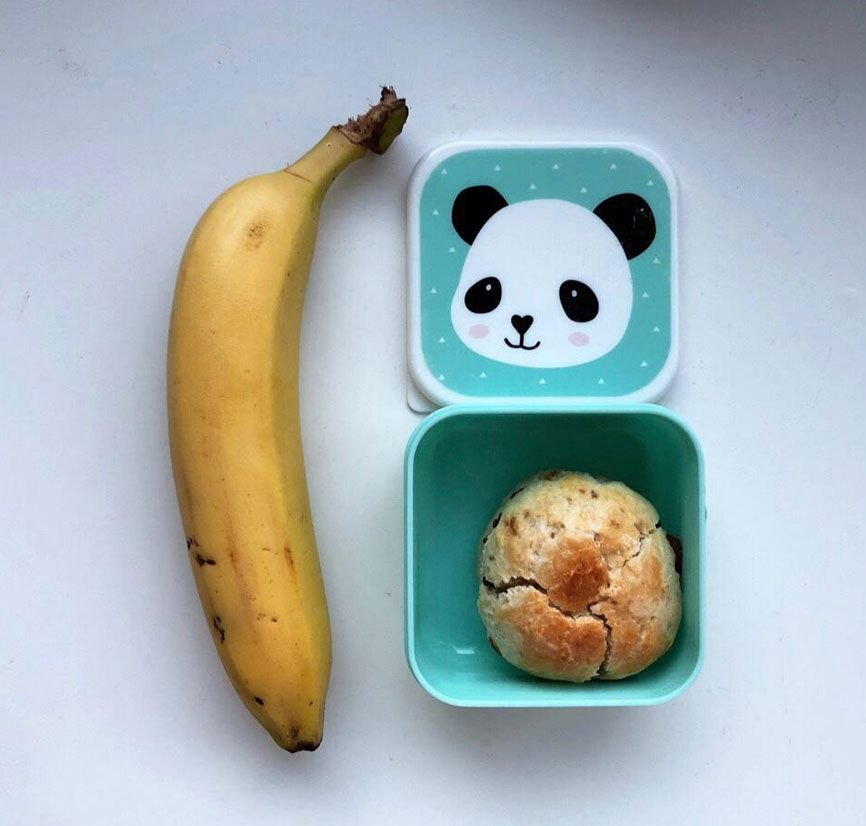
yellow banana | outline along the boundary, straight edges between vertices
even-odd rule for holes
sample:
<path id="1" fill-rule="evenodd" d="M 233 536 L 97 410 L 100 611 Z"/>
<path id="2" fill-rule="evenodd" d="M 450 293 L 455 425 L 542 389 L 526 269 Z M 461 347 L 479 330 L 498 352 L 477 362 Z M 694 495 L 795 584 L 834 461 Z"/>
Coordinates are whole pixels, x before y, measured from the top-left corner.
<path id="1" fill-rule="evenodd" d="M 203 608 L 225 670 L 244 703 L 280 746 L 290 751 L 316 749 L 322 738 L 325 699 L 331 667 L 330 625 L 309 507 L 299 424 L 298 383 L 299 334 L 304 293 L 315 244 L 320 204 L 337 174 L 371 149 L 381 155 L 399 133 L 409 112 L 404 102 L 388 87 L 367 114 L 329 130 L 317 145 L 286 169 L 241 181 L 218 197 L 200 219 L 189 240 L 180 267 L 172 311 L 168 351 L 168 410 L 172 465 L 189 554 Z"/>

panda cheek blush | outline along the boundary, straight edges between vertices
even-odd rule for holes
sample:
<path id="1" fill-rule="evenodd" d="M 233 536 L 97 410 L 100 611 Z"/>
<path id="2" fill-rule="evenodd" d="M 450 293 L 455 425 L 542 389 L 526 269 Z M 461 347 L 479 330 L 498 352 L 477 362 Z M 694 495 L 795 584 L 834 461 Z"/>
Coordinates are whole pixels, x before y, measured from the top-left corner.
<path id="1" fill-rule="evenodd" d="M 571 334 L 568 338 L 569 342 L 573 345 L 577 347 L 586 346 L 589 342 L 589 338 L 584 332 L 576 331 Z"/>
<path id="2" fill-rule="evenodd" d="M 489 329 L 486 325 L 482 324 L 474 324 L 469 330 L 469 335 L 473 338 L 477 339 L 484 338 L 490 333 Z"/>

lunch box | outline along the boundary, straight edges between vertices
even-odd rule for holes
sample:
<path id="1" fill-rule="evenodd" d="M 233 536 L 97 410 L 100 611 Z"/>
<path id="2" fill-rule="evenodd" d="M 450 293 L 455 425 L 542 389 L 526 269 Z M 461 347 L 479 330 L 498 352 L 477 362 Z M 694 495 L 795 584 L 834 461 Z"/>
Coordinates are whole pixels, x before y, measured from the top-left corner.
<path id="1" fill-rule="evenodd" d="M 458 706 L 541 707 L 653 705 L 674 698 L 695 679 L 703 658 L 705 632 L 705 503 L 703 454 L 692 428 L 671 410 L 655 403 L 672 380 L 678 357 L 677 321 L 676 184 L 665 162 L 639 146 L 610 144 L 481 142 L 447 144 L 427 154 L 414 168 L 408 192 L 408 404 L 425 417 L 411 436 L 405 454 L 405 646 L 408 663 L 418 683 L 438 700 Z M 666 531 L 682 540 L 682 623 L 672 649 L 649 668 L 625 680 L 575 683 L 538 679 L 510 665 L 491 648 L 477 611 L 479 538 L 503 496 L 532 473 L 553 468 L 583 471 L 625 483 L 654 503 Z"/>

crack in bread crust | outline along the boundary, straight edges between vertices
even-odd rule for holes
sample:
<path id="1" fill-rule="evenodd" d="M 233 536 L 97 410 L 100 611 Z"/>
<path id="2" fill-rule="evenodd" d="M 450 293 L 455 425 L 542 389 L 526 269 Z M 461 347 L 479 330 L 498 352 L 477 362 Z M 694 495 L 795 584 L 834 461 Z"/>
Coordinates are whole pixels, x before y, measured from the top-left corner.
<path id="1" fill-rule="evenodd" d="M 582 682 L 590 680 L 597 676 L 608 649 L 607 634 L 603 620 L 588 612 L 574 613 L 563 610 L 549 600 L 542 586 L 525 581 L 508 583 L 498 587 L 486 582 L 478 607 L 495 625 L 488 627 L 488 640 L 495 651 L 513 664 L 539 677 Z"/>
<path id="2" fill-rule="evenodd" d="M 591 679 L 605 675 L 611 654 L 611 639 L 613 630 L 605 614 L 596 608 L 605 599 L 601 598 L 588 605 L 585 612 L 573 612 L 563 609 L 550 599 L 546 589 L 535 580 L 530 578 L 517 577 L 511 579 L 506 582 L 497 584 L 485 578 L 482 582 L 485 589 L 492 594 L 503 594 L 516 587 L 530 587 L 547 596 L 550 607 L 566 617 L 577 618 L 590 616 L 599 620 L 604 624 L 606 635 L 605 653 L 603 659 L 595 673 Z M 501 654 L 498 648 L 490 637 L 488 638 L 494 649 Z M 651 535 L 656 529 L 646 535 Z M 628 559 L 633 559 L 637 553 Z"/>
<path id="3" fill-rule="evenodd" d="M 591 614 L 603 622 L 606 632 L 606 648 L 604 657 L 596 673 L 592 678 L 602 677 L 606 674 L 612 651 L 612 639 L 613 629 L 608 620 L 607 616 L 599 610 L 594 610 L 602 600 L 598 600 L 587 607 Z"/>
<path id="4" fill-rule="evenodd" d="M 628 557 L 619 565 L 615 567 L 608 566 L 608 572 L 610 573 L 623 568 L 630 562 L 639 556 L 643 552 L 645 542 L 653 536 L 656 532 L 662 528 L 661 522 L 657 522 L 653 528 L 649 531 L 644 533 L 639 533 L 638 547 L 636 551 Z"/>
<path id="5" fill-rule="evenodd" d="M 534 579 L 521 577 L 514 577 L 503 583 L 496 583 L 486 578 L 482 580 L 484 587 L 493 592 L 498 593 L 503 593 L 515 587 L 525 586 L 534 588 L 542 593 L 547 594 L 547 590 Z"/>

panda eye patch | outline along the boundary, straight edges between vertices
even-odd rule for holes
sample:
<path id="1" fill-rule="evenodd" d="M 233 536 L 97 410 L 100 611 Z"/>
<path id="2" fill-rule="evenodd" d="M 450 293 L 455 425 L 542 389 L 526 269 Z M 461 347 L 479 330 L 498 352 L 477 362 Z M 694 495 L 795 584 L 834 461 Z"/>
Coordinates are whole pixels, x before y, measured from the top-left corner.
<path id="1" fill-rule="evenodd" d="M 599 304 L 597 296 L 589 286 L 580 281 L 569 279 L 561 284 L 559 290 L 559 299 L 564 312 L 569 319 L 576 322 L 589 322 L 597 316 L 599 311 Z"/>
<path id="2" fill-rule="evenodd" d="M 490 276 L 480 280 L 468 288 L 464 297 L 464 303 L 467 309 L 474 313 L 480 314 L 492 312 L 499 306 L 502 298 L 502 290 L 501 283 L 498 278 Z"/>

